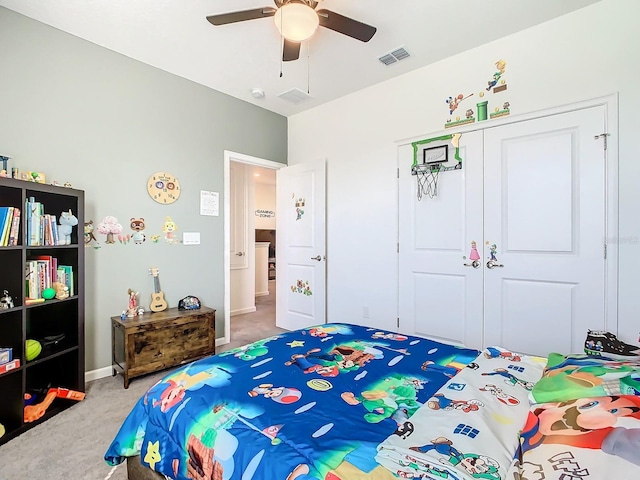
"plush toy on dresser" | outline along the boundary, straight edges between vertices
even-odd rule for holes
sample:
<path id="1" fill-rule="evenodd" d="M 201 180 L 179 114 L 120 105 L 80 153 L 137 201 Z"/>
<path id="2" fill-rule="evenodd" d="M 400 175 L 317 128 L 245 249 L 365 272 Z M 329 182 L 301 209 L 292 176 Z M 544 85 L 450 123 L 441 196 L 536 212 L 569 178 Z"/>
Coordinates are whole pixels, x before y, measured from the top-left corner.
<path id="1" fill-rule="evenodd" d="M 62 212 L 59 218 L 59 224 L 58 228 L 59 240 L 58 245 L 71 245 L 71 238 L 72 228 L 78 224 L 78 220 L 73 214 L 71 210 L 67 210 L 69 211 Z"/>

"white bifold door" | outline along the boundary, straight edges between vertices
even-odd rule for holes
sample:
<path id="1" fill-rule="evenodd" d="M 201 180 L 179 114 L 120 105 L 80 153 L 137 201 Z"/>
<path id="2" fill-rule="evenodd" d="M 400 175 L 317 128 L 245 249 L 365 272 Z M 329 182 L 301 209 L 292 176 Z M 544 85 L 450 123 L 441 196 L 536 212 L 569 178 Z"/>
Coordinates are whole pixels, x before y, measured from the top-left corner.
<path id="1" fill-rule="evenodd" d="M 417 198 L 417 178 L 410 174 L 414 156 L 412 144 L 399 147 L 399 318 L 402 331 L 478 348 L 495 344 L 519 352 L 543 355 L 553 352 L 582 352 L 587 329 L 605 329 L 606 269 L 605 249 L 606 227 L 606 182 L 605 153 L 601 142 L 593 138 L 605 131 L 605 107 L 593 107 L 561 114 L 464 133 L 459 139 L 459 154 L 463 168 L 438 173 L 437 196 Z M 455 150 L 449 139 L 432 143 Z"/>

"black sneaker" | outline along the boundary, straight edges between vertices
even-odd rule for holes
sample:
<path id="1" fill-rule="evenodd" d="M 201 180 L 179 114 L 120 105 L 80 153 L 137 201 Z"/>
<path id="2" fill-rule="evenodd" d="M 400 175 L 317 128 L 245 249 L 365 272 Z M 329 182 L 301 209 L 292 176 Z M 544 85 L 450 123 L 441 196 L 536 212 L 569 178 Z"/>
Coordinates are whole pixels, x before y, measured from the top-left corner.
<path id="1" fill-rule="evenodd" d="M 587 337 L 584 346 L 585 353 L 595 356 L 602 356 L 614 359 L 631 360 L 640 360 L 640 347 L 631 345 L 623 342 L 610 332 L 588 330 Z"/>

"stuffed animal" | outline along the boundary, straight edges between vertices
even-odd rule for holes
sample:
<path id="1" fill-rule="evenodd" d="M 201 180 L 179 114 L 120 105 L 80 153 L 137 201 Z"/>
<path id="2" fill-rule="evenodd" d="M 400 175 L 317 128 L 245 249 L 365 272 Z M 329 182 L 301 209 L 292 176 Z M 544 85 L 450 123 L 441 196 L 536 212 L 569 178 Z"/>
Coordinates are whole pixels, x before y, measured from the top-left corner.
<path id="1" fill-rule="evenodd" d="M 69 297 L 69 289 L 67 286 L 60 282 L 52 282 L 52 287 L 55 291 L 55 298 L 56 298 L 60 300 Z"/>
<path id="2" fill-rule="evenodd" d="M 71 210 L 67 210 L 69 211 L 62 212 L 59 218 L 58 235 L 59 233 L 59 245 L 71 245 L 71 238 L 72 228 L 78 224 L 78 220 L 73 214 Z"/>

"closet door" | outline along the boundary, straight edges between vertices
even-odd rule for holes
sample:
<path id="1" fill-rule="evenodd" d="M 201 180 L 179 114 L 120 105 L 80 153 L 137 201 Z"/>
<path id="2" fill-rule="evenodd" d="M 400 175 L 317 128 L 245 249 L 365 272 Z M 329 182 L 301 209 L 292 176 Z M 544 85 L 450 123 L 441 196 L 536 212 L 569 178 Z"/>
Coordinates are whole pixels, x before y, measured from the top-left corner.
<path id="1" fill-rule="evenodd" d="M 604 245 L 606 236 L 605 213 L 605 158 L 601 141 L 593 138 L 605 130 L 605 107 L 594 107 L 563 114 L 486 129 L 484 140 L 485 153 L 484 158 L 484 305 L 485 345 L 502 345 L 513 350 L 542 355 L 552 352 L 582 352 L 587 329 L 603 329 L 605 325 L 605 272 Z M 492 265 L 487 258 L 492 255 L 496 258 Z"/>
<path id="2" fill-rule="evenodd" d="M 399 330 L 477 348 L 482 347 L 483 283 L 484 263 L 478 262 L 472 267 L 471 241 L 475 241 L 481 256 L 482 250 L 483 211 L 482 206 L 483 140 L 481 131 L 462 134 L 459 143 L 459 154 L 462 159 L 462 169 L 438 173 L 437 196 L 433 198 L 423 195 L 421 200 L 417 200 L 417 179 L 410 174 L 414 150 L 410 144 L 399 148 Z M 448 145 L 450 160 L 454 155 L 454 149 L 449 140 L 431 142 L 428 146 Z"/>

